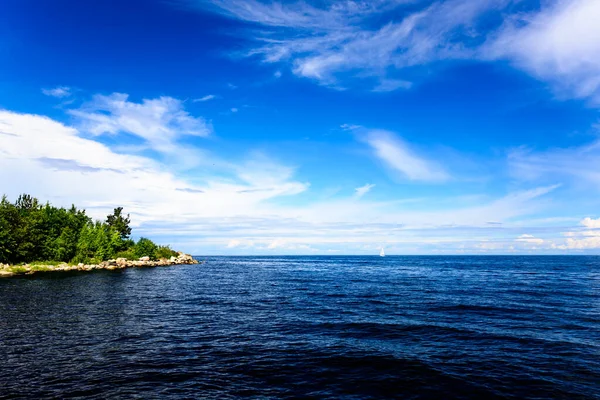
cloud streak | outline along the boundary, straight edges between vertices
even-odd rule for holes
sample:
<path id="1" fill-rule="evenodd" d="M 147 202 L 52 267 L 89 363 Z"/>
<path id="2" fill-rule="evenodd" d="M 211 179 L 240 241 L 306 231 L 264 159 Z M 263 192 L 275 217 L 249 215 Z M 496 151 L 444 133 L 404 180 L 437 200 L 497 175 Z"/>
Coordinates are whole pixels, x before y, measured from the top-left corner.
<path id="1" fill-rule="evenodd" d="M 399 138 L 387 131 L 379 130 L 371 130 L 366 133 L 362 140 L 368 144 L 373 152 L 373 154 L 387 166 L 409 180 L 413 181 L 434 182 L 443 182 L 451 178 L 443 168 L 433 161 L 419 155 L 404 142 Z"/>
<path id="2" fill-rule="evenodd" d="M 549 200 L 545 197 L 557 187 L 548 186 L 510 193 L 498 198 L 482 197 L 470 205 L 447 199 L 445 208 L 436 197 L 412 202 L 405 199 L 374 201 L 365 196 L 374 184 L 364 185 L 345 197 L 322 200 L 310 195 L 311 185 L 295 178 L 297 167 L 279 163 L 263 153 L 251 152 L 241 161 L 229 162 L 211 174 L 200 168 L 189 174 L 181 174 L 172 166 L 143 155 L 119 153 L 86 133 L 43 116 L 0 111 L 0 146 L 0 179 L 8 197 L 15 198 L 20 192 L 29 192 L 60 206 L 75 203 L 87 209 L 93 217 L 102 218 L 118 205 L 124 206 L 136 225 L 136 233 L 171 243 L 178 248 L 198 254 L 228 252 L 279 254 L 300 253 L 327 253 L 331 250 L 347 253 L 372 254 L 383 244 L 391 251 L 413 253 L 430 253 L 434 251 L 457 252 L 467 243 L 469 251 L 487 251 L 477 245 L 509 241 L 504 232 L 510 232 L 513 238 L 533 231 L 528 225 L 518 229 L 513 222 L 524 216 L 541 211 Z M 401 172 L 422 179 L 431 179 L 432 166 L 418 157 L 417 168 L 402 162 Z M 417 159 L 412 150 L 402 147 L 401 160 L 413 162 Z M 399 139 L 386 133 L 383 140 L 397 150 Z M 578 240 L 579 236 L 563 238 L 563 245 L 567 246 L 566 239 Z M 490 227 L 488 222 L 493 220 L 503 225 Z"/>
<path id="3" fill-rule="evenodd" d="M 513 149 L 508 155 L 508 163 L 513 176 L 522 181 L 537 181 L 546 180 L 555 181 L 559 179 L 569 182 L 577 182 L 588 185 L 600 185 L 600 172 L 595 166 L 600 165 L 600 141 L 595 141 L 586 145 L 567 148 L 555 148 L 537 152 L 526 148 Z"/>
<path id="4" fill-rule="evenodd" d="M 95 136 L 108 135 L 117 135 L 125 132 L 141 139 L 152 149 L 161 153 L 170 154 L 184 154 L 187 150 L 177 144 L 178 139 L 187 136 L 205 137 L 211 134 L 212 130 L 211 123 L 200 117 L 193 117 L 184 109 L 182 101 L 174 98 L 165 96 L 154 99 L 144 99 L 139 103 L 130 101 L 128 94 L 114 93 L 108 96 L 102 95 L 96 95 L 79 109 L 75 109 L 68 111 L 74 118 L 79 129 Z"/>
<path id="5" fill-rule="evenodd" d="M 70 97 L 71 93 L 71 89 L 68 87 L 64 86 L 60 86 L 55 88 L 49 89 L 42 89 L 42 93 L 47 96 L 58 98 Z"/>
<path id="6" fill-rule="evenodd" d="M 361 198 L 366 194 L 371 191 L 371 189 L 375 187 L 377 185 L 373 184 L 364 184 L 366 185 L 356 188 L 355 189 L 355 198 Z"/>
<path id="7" fill-rule="evenodd" d="M 407 1 L 379 1 L 365 2 L 345 1 L 329 3 L 322 3 L 318 6 L 303 2 L 294 3 L 228 0 L 212 0 L 213 10 L 235 19 L 260 25 L 269 29 L 268 34 L 263 30 L 255 35 L 256 45 L 248 54 L 260 56 L 265 62 L 289 62 L 295 75 L 313 79 L 324 85 L 339 86 L 344 74 L 356 72 L 375 81 L 373 91 L 390 91 L 411 86 L 410 80 L 402 77 L 405 68 L 450 58 L 463 58 L 472 56 L 475 39 L 484 33 L 477 31 L 477 20 L 489 12 L 502 10 L 509 1 L 495 0 L 470 1 L 466 0 L 454 0 L 430 3 Z"/>
<path id="8" fill-rule="evenodd" d="M 202 96 L 204 97 L 194 99 L 193 102 L 203 102 L 215 99 L 218 97 L 216 95 L 208 94 L 210 95 Z"/>
<path id="9" fill-rule="evenodd" d="M 600 26 L 600 5 L 596 0 L 546 1 L 525 13 L 519 1 L 502 0 L 386 1 L 287 2 L 250 0 L 211 0 L 203 2 L 189 0 L 189 4 L 211 10 L 246 23 L 253 32 L 253 43 L 245 55 L 260 57 L 265 63 L 287 63 L 295 74 L 335 88 L 352 87 L 360 80 L 367 80 L 375 93 L 411 88 L 413 79 L 421 79 L 410 68 L 417 66 L 432 65 L 445 60 L 472 60 L 485 61 L 508 60 L 512 65 L 549 84 L 560 97 L 589 99 L 594 105 L 600 105 Z"/>

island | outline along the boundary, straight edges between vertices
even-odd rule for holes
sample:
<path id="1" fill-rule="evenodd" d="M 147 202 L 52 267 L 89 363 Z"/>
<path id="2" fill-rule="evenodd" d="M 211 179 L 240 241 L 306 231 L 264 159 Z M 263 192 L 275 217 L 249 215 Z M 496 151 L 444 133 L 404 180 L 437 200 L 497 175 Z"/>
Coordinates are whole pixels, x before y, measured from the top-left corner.
<path id="1" fill-rule="evenodd" d="M 41 203 L 38 199 L 27 194 L 22 194 L 12 204 L 5 194 L 0 202 L 0 277 L 8 277 L 33 274 L 38 272 L 112 270 L 133 267 L 151 267 L 199 264 L 192 256 L 173 250 L 167 245 L 158 245 L 148 238 L 142 237 L 135 241 L 131 238 L 130 215 L 123 214 L 123 207 L 114 208 L 113 213 L 107 216 L 105 221 L 95 221 L 87 215 L 85 210 L 76 208 L 73 204 L 70 209 L 52 206 L 49 202 Z"/>

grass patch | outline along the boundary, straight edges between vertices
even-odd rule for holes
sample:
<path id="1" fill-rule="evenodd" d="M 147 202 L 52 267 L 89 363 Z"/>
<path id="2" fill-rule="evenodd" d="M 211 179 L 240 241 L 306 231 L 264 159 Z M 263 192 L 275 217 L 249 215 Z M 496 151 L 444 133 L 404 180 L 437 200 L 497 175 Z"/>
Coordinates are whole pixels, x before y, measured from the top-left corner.
<path id="1" fill-rule="evenodd" d="M 34 266 L 57 266 L 61 264 L 65 264 L 64 262 L 60 261 L 35 261 L 30 263 L 29 264 L 29 265 Z"/>
<path id="2" fill-rule="evenodd" d="M 52 266 L 44 265 L 31 265 L 31 271 L 49 271 L 53 270 Z"/>
<path id="3" fill-rule="evenodd" d="M 19 273 L 24 273 L 28 271 L 28 269 L 22 266 L 12 266 L 7 269 L 9 272 L 18 274 Z"/>

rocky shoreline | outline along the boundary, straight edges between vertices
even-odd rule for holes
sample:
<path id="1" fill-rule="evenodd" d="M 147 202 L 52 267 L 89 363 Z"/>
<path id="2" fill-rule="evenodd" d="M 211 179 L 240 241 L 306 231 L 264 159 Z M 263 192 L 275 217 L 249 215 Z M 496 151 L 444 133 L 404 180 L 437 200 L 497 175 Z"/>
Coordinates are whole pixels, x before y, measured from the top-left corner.
<path id="1" fill-rule="evenodd" d="M 152 260 L 148 257 L 142 257 L 137 260 L 129 260 L 124 258 L 120 258 L 104 261 L 98 264 L 84 264 L 70 265 L 66 263 L 56 265 L 32 264 L 34 265 L 26 264 L 22 266 L 14 266 L 0 263 L 0 278 L 5 277 L 10 277 L 22 275 L 31 275 L 39 272 L 70 271 L 114 270 L 135 267 L 153 267 L 198 264 L 200 263 L 189 255 L 180 252 L 176 257 L 174 256 L 169 259 Z"/>

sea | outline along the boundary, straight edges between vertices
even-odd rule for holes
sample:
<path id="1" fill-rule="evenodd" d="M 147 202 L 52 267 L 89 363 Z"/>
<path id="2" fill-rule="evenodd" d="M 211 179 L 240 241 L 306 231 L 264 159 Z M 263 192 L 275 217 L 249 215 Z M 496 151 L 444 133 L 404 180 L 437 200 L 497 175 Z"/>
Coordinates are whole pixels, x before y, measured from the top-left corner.
<path id="1" fill-rule="evenodd" d="M 59 399 L 429 399 L 600 399 L 600 256 L 460 256 L 316 257 L 198 257 L 205 264 L 107 271 L 52 273 L 0 280 L 0 399 Z"/>

